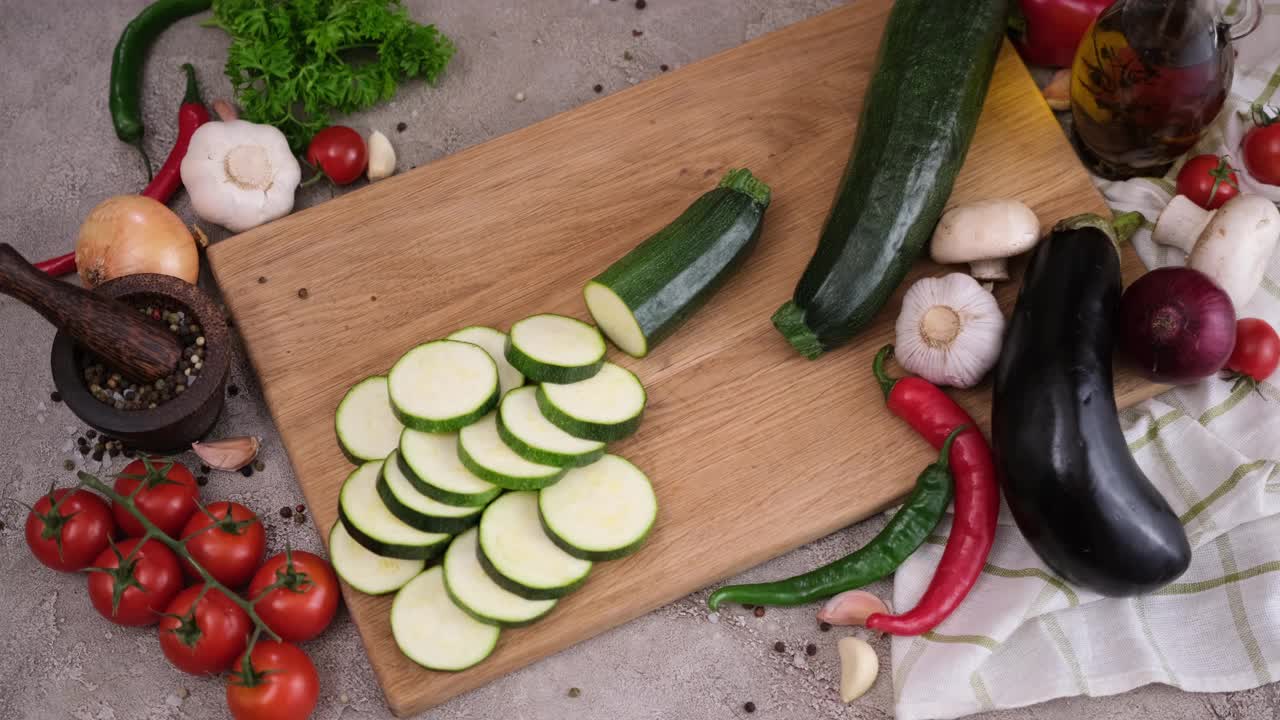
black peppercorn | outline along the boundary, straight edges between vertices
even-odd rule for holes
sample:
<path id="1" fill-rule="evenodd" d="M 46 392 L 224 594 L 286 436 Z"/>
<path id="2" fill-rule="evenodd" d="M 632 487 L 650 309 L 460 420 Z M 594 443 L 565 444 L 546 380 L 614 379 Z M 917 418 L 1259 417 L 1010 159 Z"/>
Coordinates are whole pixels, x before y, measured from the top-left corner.
<path id="1" fill-rule="evenodd" d="M 197 477 L 196 481 L 198 486 L 202 487 L 208 484 L 208 477 L 202 475 L 202 476 Z"/>
<path id="2" fill-rule="evenodd" d="M 63 465 L 65 470 L 70 471 L 74 471 L 76 466 L 73 460 L 68 459 L 64 461 Z"/>
<path id="3" fill-rule="evenodd" d="M 279 511 L 280 516 L 286 519 L 290 518 L 293 514 L 292 508 L 288 506 L 283 506 Z"/>
<path id="4" fill-rule="evenodd" d="M 636 9 L 641 10 L 645 9 L 647 6 L 646 0 L 636 0 L 635 5 Z"/>
<path id="5" fill-rule="evenodd" d="M 817 654 L 818 649 L 816 645 L 811 643 L 806 646 L 805 651 L 808 656 L 813 656 Z"/>
<path id="6" fill-rule="evenodd" d="M 782 641 L 778 641 L 774 644 L 773 648 L 775 652 L 781 653 L 785 652 L 785 645 Z"/>
<path id="7" fill-rule="evenodd" d="M 239 394 L 239 390 L 238 386 L 232 384 L 227 386 L 227 392 L 228 396 L 233 397 L 237 396 Z"/>
<path id="8" fill-rule="evenodd" d="M 593 91 L 596 93 L 601 93 L 603 90 L 603 85 L 601 84 L 595 84 L 593 87 Z"/>
<path id="9" fill-rule="evenodd" d="M 51 402 L 58 403 L 62 402 L 62 396 L 58 391 L 54 391 L 50 393 L 50 398 Z"/>
<path id="10" fill-rule="evenodd" d="M 403 122 L 399 122 L 396 126 L 396 132 L 404 132 L 407 128 L 407 123 Z"/>
<path id="11" fill-rule="evenodd" d="M 93 439 L 97 437 L 97 433 L 94 429 L 90 429 L 86 431 L 85 436 L 89 439 Z"/>
<path id="12" fill-rule="evenodd" d="M 578 698 L 581 694 L 581 690 L 576 687 L 571 687 L 568 691 L 568 696 L 571 698 Z"/>
<path id="13" fill-rule="evenodd" d="M 757 606 L 754 610 L 755 617 L 760 618 L 765 615 L 765 608 L 762 606 Z"/>
<path id="14" fill-rule="evenodd" d="M 662 64 L 661 66 L 660 64 L 660 69 L 662 72 L 666 72 L 670 69 L 668 65 L 666 64 Z"/>
<path id="15" fill-rule="evenodd" d="M 254 471 L 251 465 L 246 465 L 239 470 L 240 474 L 247 478 L 252 476 Z"/>
<path id="16" fill-rule="evenodd" d="M 749 701 L 743 704 L 743 711 L 749 714 L 755 712 L 756 706 L 754 702 Z M 644 0 L 639 0 L 642 2 Z"/>
<path id="17" fill-rule="evenodd" d="M 300 288 L 297 293 L 297 296 L 301 299 L 307 299 L 309 296 L 309 291 L 305 288 Z"/>

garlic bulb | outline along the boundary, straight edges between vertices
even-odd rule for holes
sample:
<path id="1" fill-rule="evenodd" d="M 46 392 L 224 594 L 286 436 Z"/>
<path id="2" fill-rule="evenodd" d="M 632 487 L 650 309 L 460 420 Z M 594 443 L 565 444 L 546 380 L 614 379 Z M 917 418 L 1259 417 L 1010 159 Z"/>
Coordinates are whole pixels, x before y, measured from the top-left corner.
<path id="1" fill-rule="evenodd" d="M 913 285 L 905 295 L 902 310 L 897 320 L 895 355 L 903 368 L 935 384 L 963 388 L 975 386 L 995 364 L 999 356 L 1005 321 L 994 296 L 967 274 L 953 273 L 940 278 L 924 278 Z"/>

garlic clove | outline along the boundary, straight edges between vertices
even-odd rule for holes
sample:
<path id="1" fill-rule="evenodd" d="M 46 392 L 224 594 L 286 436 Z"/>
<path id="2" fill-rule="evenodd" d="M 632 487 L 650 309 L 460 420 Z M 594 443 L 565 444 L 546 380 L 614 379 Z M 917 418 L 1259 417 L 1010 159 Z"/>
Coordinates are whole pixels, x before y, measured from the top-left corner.
<path id="1" fill-rule="evenodd" d="M 849 703 L 865 694 L 873 685 L 879 672 L 879 661 L 873 647 L 864 640 L 852 636 L 839 639 L 837 647 L 841 662 L 841 677 L 840 686 L 841 700 L 845 703 Z"/>
<path id="2" fill-rule="evenodd" d="M 260 439 L 252 436 L 242 436 L 206 442 L 195 442 L 192 446 L 193 452 L 206 464 L 215 469 L 227 471 L 237 471 L 250 464 L 256 459 L 260 446 Z"/>
<path id="3" fill-rule="evenodd" d="M 394 149 L 391 145 L 387 136 L 376 130 L 370 134 L 367 144 L 368 151 L 367 176 L 370 182 L 388 177 L 395 173 L 396 155 Z"/>
<path id="4" fill-rule="evenodd" d="M 1070 86 L 1072 69 L 1064 68 L 1055 72 L 1050 81 L 1042 91 L 1044 97 L 1051 110 L 1062 112 L 1070 109 Z"/>
<path id="5" fill-rule="evenodd" d="M 838 594 L 827 600 L 817 614 L 817 620 L 837 626 L 864 626 L 868 617 L 873 614 L 890 614 L 890 610 L 884 601 L 872 593 L 860 590 L 853 590 Z"/>

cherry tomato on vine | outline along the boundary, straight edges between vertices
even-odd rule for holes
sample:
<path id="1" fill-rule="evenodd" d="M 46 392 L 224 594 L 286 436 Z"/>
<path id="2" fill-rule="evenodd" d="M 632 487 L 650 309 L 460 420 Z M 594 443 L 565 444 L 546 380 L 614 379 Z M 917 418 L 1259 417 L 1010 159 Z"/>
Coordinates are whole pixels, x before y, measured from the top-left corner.
<path id="1" fill-rule="evenodd" d="M 182 530 L 181 537 L 186 539 L 186 548 L 194 560 L 213 576 L 215 580 L 230 588 L 241 588 L 251 580 L 265 553 L 265 532 L 257 515 L 243 505 L 232 502 L 215 502 L 192 515 Z M 188 577 L 197 578 L 198 574 L 189 562 L 183 561 Z"/>
<path id="2" fill-rule="evenodd" d="M 1280 336 L 1266 321 L 1256 318 L 1246 318 L 1238 321 L 1236 343 L 1235 347 L 1226 364 L 1227 369 L 1257 381 L 1265 380 L 1272 375 L 1280 364 Z"/>
<path id="3" fill-rule="evenodd" d="M 132 461 L 117 477 L 113 489 L 122 495 L 130 496 L 140 484 L 144 486 L 134 498 L 134 504 L 145 517 L 172 538 L 178 538 L 181 529 L 197 508 L 198 486 L 191 472 L 184 465 L 167 459 L 148 458 Z M 145 531 L 141 523 L 123 504 L 113 503 L 112 510 L 118 525 L 127 536 L 136 537 L 143 535 Z"/>
<path id="4" fill-rule="evenodd" d="M 227 703 L 234 720 L 306 720 L 315 708 L 319 692 L 319 677 L 314 665 L 305 653 L 295 645 L 260 639 L 249 652 L 241 658 L 234 673 L 228 679 L 226 694 Z"/>
<path id="5" fill-rule="evenodd" d="M 182 586 L 182 571 L 177 557 L 168 547 L 156 540 L 149 540 L 138 549 L 140 538 L 130 538 L 99 553 L 88 578 L 88 591 L 92 604 L 101 615 L 116 624 L 127 626 L 144 626 L 154 624 L 161 619 L 161 615 Z"/>
<path id="6" fill-rule="evenodd" d="M 337 185 L 346 185 L 352 183 L 362 175 L 367 163 L 367 148 L 364 140 L 358 132 L 347 126 L 330 126 L 315 134 L 311 140 L 306 153 L 306 159 L 309 164 L 318 169 Z"/>
<path id="7" fill-rule="evenodd" d="M 1177 193 L 1183 195 L 1201 207 L 1207 209 L 1216 209 L 1232 198 L 1239 194 L 1239 183 L 1237 174 L 1226 158 L 1211 154 L 1202 154 L 1189 159 L 1183 166 L 1177 175 L 1176 184 Z"/>
<path id="8" fill-rule="evenodd" d="M 220 673 L 230 668 L 237 658 L 244 653 L 253 625 L 249 615 L 219 590 L 212 588 L 195 604 L 205 586 L 199 583 L 185 589 L 171 601 L 159 626 L 160 648 L 173 665 L 186 672 L 194 674 Z"/>
<path id="9" fill-rule="evenodd" d="M 1271 185 L 1280 185 L 1280 119 L 1269 124 L 1256 127 L 1246 134 L 1242 144 L 1245 160 L 1245 165 L 1249 173 L 1260 182 Z"/>
<path id="10" fill-rule="evenodd" d="M 340 595 L 336 575 L 327 561 L 311 553 L 303 551 L 291 551 L 269 558 L 253 578 L 247 594 L 255 603 L 255 610 L 272 631 L 284 640 L 292 642 L 303 642 L 319 635 L 329 626 L 336 612 Z"/>
<path id="11" fill-rule="evenodd" d="M 73 490 L 64 488 L 51 491 L 38 500 L 29 513 L 25 525 L 25 539 L 34 556 L 47 567 L 66 572 L 80 570 L 90 565 L 107 547 L 116 530 L 112 514 L 106 502 L 97 495 L 86 490 Z"/>

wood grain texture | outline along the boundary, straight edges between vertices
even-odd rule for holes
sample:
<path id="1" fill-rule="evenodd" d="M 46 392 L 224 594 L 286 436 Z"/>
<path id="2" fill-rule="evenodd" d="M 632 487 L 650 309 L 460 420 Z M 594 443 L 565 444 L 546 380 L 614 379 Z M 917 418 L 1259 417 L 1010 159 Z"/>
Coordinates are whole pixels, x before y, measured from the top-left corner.
<path id="1" fill-rule="evenodd" d="M 759 246 L 738 275 L 672 338 L 641 362 L 611 352 L 612 359 L 637 372 L 651 393 L 646 419 L 638 434 L 612 448 L 651 474 L 660 500 L 659 522 L 646 548 L 631 558 L 598 566 L 584 588 L 533 627 L 505 632 L 495 655 L 466 673 L 442 674 L 419 669 L 397 651 L 387 626 L 390 601 L 343 590 L 393 711 L 414 713 L 876 512 L 902 496 L 934 452 L 886 410 L 869 368 L 873 354 L 890 339 L 901 290 L 875 325 L 849 346 L 811 363 L 796 354 L 770 324 L 770 315 L 789 296 L 814 247 L 846 158 L 890 0 L 861 0 L 583 107 L 231 239 L 210 249 L 211 262 L 240 328 L 300 482 L 322 533 L 335 521 L 337 491 L 349 470 L 331 430 L 334 410 L 347 387 L 369 374 L 383 373 L 410 346 L 474 323 L 506 328 L 519 318 L 542 311 L 588 318 L 580 293 L 585 281 L 673 218 L 731 167 L 748 167 L 776 191 Z M 953 200 L 1015 197 L 1027 202 L 1047 225 L 1072 213 L 1107 211 L 1015 52 L 1003 49 L 976 137 Z M 1156 389 L 1121 370 L 1116 393 L 1125 406 L 1152 395 Z M 960 402 L 985 424 L 989 416 L 989 387 L 958 394 Z M 998 290 L 1006 309 L 1016 293 L 1016 280 Z M 907 281 L 944 271 L 923 262 Z M 1124 264 L 1130 280 L 1142 270 L 1131 251 Z"/>

